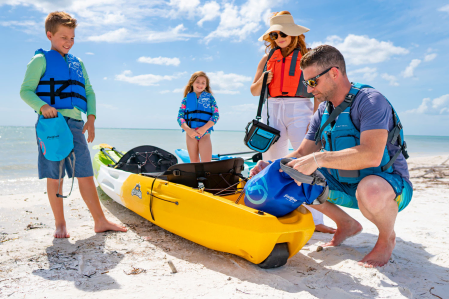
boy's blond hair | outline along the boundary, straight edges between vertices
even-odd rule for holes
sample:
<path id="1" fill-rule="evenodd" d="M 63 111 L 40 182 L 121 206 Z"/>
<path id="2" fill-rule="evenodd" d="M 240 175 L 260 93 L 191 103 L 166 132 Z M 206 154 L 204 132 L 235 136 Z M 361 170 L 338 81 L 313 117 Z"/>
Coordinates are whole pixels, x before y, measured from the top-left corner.
<path id="1" fill-rule="evenodd" d="M 77 26 L 77 21 L 76 19 L 71 17 L 68 13 L 60 11 L 57 11 L 49 13 L 45 20 L 45 30 L 46 34 L 49 30 L 53 35 L 57 32 L 58 28 L 59 25 L 65 26 L 71 28 L 76 28 Z"/>

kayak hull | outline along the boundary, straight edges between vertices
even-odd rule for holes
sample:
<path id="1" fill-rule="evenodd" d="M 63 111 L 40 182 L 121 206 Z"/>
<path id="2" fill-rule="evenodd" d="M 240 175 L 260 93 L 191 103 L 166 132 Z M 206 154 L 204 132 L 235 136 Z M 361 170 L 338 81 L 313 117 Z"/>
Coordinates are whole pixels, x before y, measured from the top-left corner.
<path id="1" fill-rule="evenodd" d="M 288 257 L 295 255 L 307 242 L 311 237 L 315 228 L 311 213 L 302 207 L 283 217 L 278 218 L 269 214 L 260 212 L 245 206 L 243 198 L 236 204 L 238 194 L 223 196 L 218 196 L 179 184 L 172 183 L 164 180 L 126 172 L 108 167 L 108 158 L 100 151 L 94 158 L 94 170 L 96 179 L 101 189 L 115 201 L 162 228 L 191 241 L 211 249 L 237 255 L 255 264 L 260 264 L 268 258 L 277 244 L 286 243 L 288 247 Z"/>

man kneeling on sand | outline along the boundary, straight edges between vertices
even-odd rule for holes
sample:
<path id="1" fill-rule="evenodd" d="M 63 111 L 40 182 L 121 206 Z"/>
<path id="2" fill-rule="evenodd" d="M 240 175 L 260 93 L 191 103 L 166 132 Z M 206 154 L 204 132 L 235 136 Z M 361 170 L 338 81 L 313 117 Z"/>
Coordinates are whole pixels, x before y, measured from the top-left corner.
<path id="1" fill-rule="evenodd" d="M 336 222 L 337 230 L 332 240 L 324 246 L 336 246 L 341 244 L 344 240 L 361 232 L 363 226 L 336 205 L 359 209 L 365 217 L 376 225 L 379 231 L 379 237 L 372 251 L 361 260 L 358 264 L 367 267 L 380 267 L 387 263 L 395 246 L 395 238 L 394 225 L 398 212 L 404 209 L 411 200 L 413 191 L 408 172 L 406 146 L 403 139 L 402 128 L 398 116 L 390 104 L 380 92 L 368 86 L 352 83 L 348 80 L 344 58 L 336 48 L 324 44 L 304 54 L 300 64 L 308 91 L 321 103 L 313 117 L 306 136 L 298 149 L 288 156 L 298 158 L 288 164 L 303 174 L 310 175 L 317 169 L 325 176 L 330 189 L 328 201 L 323 204 L 314 207 Z M 259 161 L 256 167 L 252 170 L 251 175 L 255 175 L 269 164 L 264 161 Z"/>

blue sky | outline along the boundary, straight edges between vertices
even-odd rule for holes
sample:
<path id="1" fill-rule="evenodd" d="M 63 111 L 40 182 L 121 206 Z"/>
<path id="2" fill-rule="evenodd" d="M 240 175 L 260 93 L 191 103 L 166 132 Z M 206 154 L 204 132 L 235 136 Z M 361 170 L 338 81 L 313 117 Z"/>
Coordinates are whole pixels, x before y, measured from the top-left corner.
<path id="1" fill-rule="evenodd" d="M 2 92 L 0 98 L 0 125 L 34 125 L 36 115 L 18 96 L 27 64 L 37 49 L 51 47 L 44 33 L 44 20 L 49 11 L 64 10 L 78 19 L 79 25 L 76 31 L 76 43 L 70 52 L 84 61 L 97 97 L 97 127 L 146 128 L 175 129 L 177 113 L 182 97 L 181 91 L 194 71 L 203 70 L 211 76 L 211 84 L 222 116 L 215 129 L 222 130 L 242 130 L 255 115 L 258 98 L 252 96 L 249 90 L 257 65 L 263 54 L 262 43 L 256 40 L 268 27 L 267 22 L 271 11 L 290 10 L 297 23 L 312 29 L 306 35 L 306 42 L 312 47 L 324 43 L 333 44 L 345 55 L 350 80 L 369 84 L 377 88 L 392 102 L 404 124 L 406 134 L 423 135 L 449 135 L 449 74 L 449 1 L 269 1 L 265 0 L 227 1 L 175 0 L 168 1 L 106 0 L 61 0 L 57 1 L 13 0 L 0 0 L 0 56 L 0 84 Z"/>

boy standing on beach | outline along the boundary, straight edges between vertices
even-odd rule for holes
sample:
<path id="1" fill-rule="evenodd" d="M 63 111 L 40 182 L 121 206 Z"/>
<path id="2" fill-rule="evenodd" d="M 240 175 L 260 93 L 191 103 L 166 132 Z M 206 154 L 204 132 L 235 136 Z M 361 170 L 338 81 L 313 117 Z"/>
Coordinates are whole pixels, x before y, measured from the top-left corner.
<path id="1" fill-rule="evenodd" d="M 106 219 L 101 207 L 93 179 L 93 171 L 91 159 L 84 133 L 88 131 L 88 143 L 95 139 L 96 99 L 85 68 L 81 60 L 68 53 L 74 44 L 75 32 L 77 21 L 65 12 L 51 12 L 45 20 L 46 37 L 51 41 L 51 51 L 39 49 L 28 65 L 24 80 L 21 87 L 20 96 L 28 105 L 45 118 L 55 118 L 60 113 L 64 118 L 73 135 L 74 151 L 76 159 L 75 174 L 73 172 L 69 157 L 65 158 L 62 176 L 64 176 L 66 170 L 69 177 L 75 176 L 78 180 L 80 192 L 93 217 L 95 224 L 94 231 L 98 233 L 110 230 L 126 232 L 126 228 L 111 222 Z M 66 228 L 62 198 L 58 198 L 56 194 L 62 194 L 62 183 L 58 191 L 59 181 L 59 162 L 47 160 L 39 146 L 38 167 L 39 179 L 47 178 L 47 192 L 55 220 L 56 229 L 54 234 L 54 238 L 69 238 L 70 236 Z M 81 115 L 81 111 L 87 114 L 87 121 L 84 125 Z"/>

